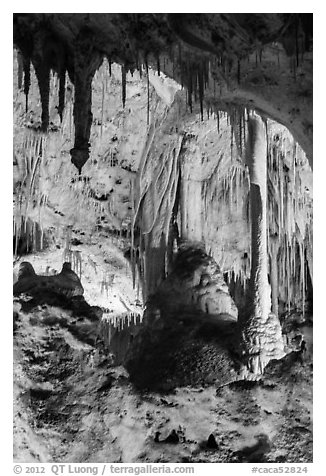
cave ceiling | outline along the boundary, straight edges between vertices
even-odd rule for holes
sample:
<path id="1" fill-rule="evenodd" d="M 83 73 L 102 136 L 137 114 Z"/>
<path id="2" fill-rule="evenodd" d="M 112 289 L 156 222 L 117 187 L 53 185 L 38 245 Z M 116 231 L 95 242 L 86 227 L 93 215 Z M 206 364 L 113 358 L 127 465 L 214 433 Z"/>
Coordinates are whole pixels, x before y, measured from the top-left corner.
<path id="1" fill-rule="evenodd" d="M 285 125 L 304 149 L 312 165 L 312 14 L 243 13 L 235 14 L 206 14 L 132 13 L 128 14 L 32 13 L 16 14 L 14 16 L 14 44 L 22 54 L 25 72 L 33 64 L 38 80 L 42 104 L 42 128 L 47 131 L 49 119 L 48 109 L 49 77 L 51 69 L 63 78 L 67 71 L 75 87 L 75 145 L 71 152 L 73 163 L 80 169 L 88 159 L 91 118 L 91 82 L 104 57 L 123 66 L 122 73 L 150 67 L 171 77 L 187 89 L 190 109 L 209 107 L 215 110 L 225 110 L 250 108 Z M 277 71 L 267 62 L 270 54 L 278 55 L 279 67 Z M 252 65 L 248 58 L 256 54 L 256 64 Z M 28 80 L 25 84 L 25 92 L 28 96 Z M 64 104 L 64 90 L 60 93 Z"/>

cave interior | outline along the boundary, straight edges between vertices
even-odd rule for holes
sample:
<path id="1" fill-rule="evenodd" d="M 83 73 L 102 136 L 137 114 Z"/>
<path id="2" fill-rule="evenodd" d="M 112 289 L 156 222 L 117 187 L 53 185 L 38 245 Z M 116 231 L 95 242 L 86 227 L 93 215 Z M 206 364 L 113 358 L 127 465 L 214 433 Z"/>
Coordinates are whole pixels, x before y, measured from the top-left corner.
<path id="1" fill-rule="evenodd" d="M 51 333 L 58 332 L 69 348 L 64 332 L 69 332 L 88 356 L 87 365 L 94 369 L 94 359 L 125 373 L 138 391 L 168 392 L 187 387 L 224 388 L 237 382 L 256 385 L 268 377 L 282 380 L 284 371 L 306 380 L 306 400 L 311 400 L 313 299 L 312 113 L 313 21 L 311 13 L 190 14 L 148 13 L 15 13 L 13 18 L 14 112 L 13 254 L 14 268 L 14 327 L 17 349 L 32 345 L 45 332 L 53 344 L 53 356 L 62 354 Z M 263 440 L 265 451 L 252 451 L 247 459 L 238 452 L 202 457 L 197 449 L 185 454 L 189 461 L 295 461 L 300 451 L 288 448 L 285 455 Z M 49 405 L 42 418 L 42 426 L 60 397 L 38 393 L 34 388 L 31 399 Z M 141 461 L 139 448 L 124 454 L 115 449 L 110 452 L 111 461 Z M 43 461 L 65 457 L 62 441 L 57 453 L 43 454 Z M 176 462 L 179 456 L 172 452 L 167 461 Z M 301 454 L 301 461 L 309 461 L 310 454 Z M 65 319 L 56 315 L 62 307 Z M 120 382 L 122 373 L 111 379 Z"/>

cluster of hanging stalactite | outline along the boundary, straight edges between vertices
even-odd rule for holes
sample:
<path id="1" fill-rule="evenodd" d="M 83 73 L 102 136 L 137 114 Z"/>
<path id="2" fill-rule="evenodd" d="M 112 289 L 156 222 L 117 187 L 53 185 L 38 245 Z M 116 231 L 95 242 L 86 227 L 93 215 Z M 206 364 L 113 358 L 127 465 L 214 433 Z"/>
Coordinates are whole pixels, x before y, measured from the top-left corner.
<path id="1" fill-rule="evenodd" d="M 128 69 L 125 64 L 120 65 L 121 91 L 121 98 L 123 109 L 126 105 L 127 89 L 127 73 L 129 70 L 133 76 L 135 70 L 139 73 L 140 78 L 142 78 L 143 74 L 146 73 L 147 83 L 147 124 L 149 123 L 150 105 L 150 95 L 149 72 L 149 68 L 148 63 L 146 58 L 137 64 L 134 69 Z M 108 92 L 108 77 L 112 78 L 113 74 L 113 66 L 116 70 L 117 65 L 112 63 L 111 58 L 104 57 L 102 64 L 98 71 L 95 72 L 95 78 L 100 75 L 101 79 L 101 106 L 102 114 L 100 123 L 101 125 L 100 134 L 101 138 L 103 134 L 104 114 L 106 96 Z"/>
<path id="2" fill-rule="evenodd" d="M 29 110 L 28 97 L 34 70 L 38 81 L 42 106 L 41 127 L 44 132 L 48 131 L 50 125 L 51 111 L 51 102 L 59 100 L 55 107 L 60 118 L 60 123 L 63 124 L 64 111 L 68 104 L 70 139 L 75 133 L 75 148 L 78 141 L 79 122 L 77 117 L 82 112 L 76 110 L 82 107 L 86 107 L 86 102 L 83 106 L 78 99 L 73 103 L 69 100 L 73 86 L 68 76 L 67 67 L 59 47 L 51 41 L 45 49 L 46 57 L 41 65 L 38 60 L 31 61 L 30 53 L 24 50 L 23 55 L 18 51 L 17 55 L 18 67 L 18 86 L 21 90 L 24 84 L 24 92 L 26 96 L 26 114 Z M 183 59 L 184 55 L 181 44 L 171 49 L 170 53 L 162 57 L 163 69 L 167 71 L 173 79 L 180 81 L 182 86 L 187 86 L 187 103 L 192 113 L 193 102 L 199 102 L 202 120 L 204 117 L 204 90 L 210 86 L 210 82 L 214 83 L 214 91 L 216 85 L 211 73 L 212 67 L 211 61 L 206 58 L 190 63 Z M 144 73 L 147 79 L 147 124 L 150 124 L 150 102 L 151 98 L 149 76 L 150 64 L 156 63 L 158 75 L 161 75 L 160 56 L 156 58 L 143 56 L 137 51 L 135 64 L 131 66 L 121 65 L 121 94 L 123 107 L 125 107 L 127 94 L 127 73 L 137 71 L 141 79 Z M 101 74 L 102 92 L 102 115 L 100 123 L 100 138 L 103 134 L 104 115 L 104 108 L 108 87 L 108 76 L 112 76 L 112 59 L 104 57 L 94 63 L 93 75 Z M 221 74 L 223 77 L 223 71 L 228 69 L 225 60 L 221 57 L 214 62 L 214 66 L 222 67 Z M 48 56 L 52 48 L 55 57 L 58 61 L 58 65 L 50 67 L 51 62 Z M 213 110 L 208 106 L 207 111 L 208 119 Z M 86 136 L 81 139 L 87 142 L 91 138 Z M 102 63 L 101 71 L 97 71 L 98 66 Z M 91 110 L 91 104 L 87 104 L 88 109 Z M 87 117 L 86 109 L 83 113 Z M 78 88 L 78 84 L 74 86 Z"/>
<path id="3" fill-rule="evenodd" d="M 155 131 L 149 134 L 147 147 L 145 151 L 138 185 L 134 226 L 134 256 L 140 264 L 138 272 L 144 280 L 144 287 L 149 294 L 165 276 L 173 259 L 176 238 L 194 241 L 204 241 L 208 253 L 216 260 L 229 283 L 237 283 L 245 289 L 249 281 L 251 266 L 251 224 L 249 193 L 250 189 L 249 169 L 246 163 L 246 143 L 248 136 L 247 111 L 232 110 L 228 113 L 222 111 L 212 115 L 207 125 L 213 120 L 217 122 L 216 143 L 216 155 L 205 158 L 201 149 L 192 159 L 187 150 L 187 139 L 184 139 L 184 158 L 176 160 L 176 154 L 169 158 L 173 145 L 162 153 L 155 162 L 150 160 L 155 148 Z M 268 152 L 266 157 L 268 170 L 268 250 L 270 257 L 270 267 L 269 272 L 274 303 L 279 300 L 282 304 L 282 312 L 294 309 L 304 309 L 308 283 L 308 271 L 312 282 L 312 208 L 311 171 L 304 153 L 285 127 L 268 120 L 267 125 Z M 176 193 L 178 179 L 180 193 Z M 273 310 L 277 313 L 277 304 Z M 273 266 L 276 258 L 277 267 Z"/>
<path id="4" fill-rule="evenodd" d="M 194 103 L 198 101 L 202 120 L 204 116 L 204 92 L 207 88 L 215 101 L 218 97 L 220 88 L 236 82 L 240 83 L 243 64 L 251 61 L 262 62 L 264 58 L 263 44 L 258 40 L 255 48 L 252 41 L 238 33 L 239 29 L 223 16 L 214 19 L 220 31 L 215 38 L 207 41 L 196 32 L 189 29 L 189 19 L 179 17 L 169 14 L 166 20 L 162 18 L 158 24 L 156 18 L 157 35 L 150 31 L 144 35 L 149 23 L 139 14 L 130 14 L 120 33 L 123 37 L 116 37 L 117 44 L 110 44 L 107 51 L 88 21 L 76 28 L 73 44 L 68 53 L 66 42 L 50 28 L 46 17 L 37 22 L 37 29 L 25 25 L 26 19 L 21 20 L 18 15 L 14 30 L 14 41 L 18 49 L 18 87 L 23 88 L 26 96 L 26 110 L 28 110 L 28 97 L 31 81 L 30 72 L 32 64 L 36 72 L 42 105 L 41 126 L 44 132 L 48 129 L 50 120 L 49 105 L 51 72 L 55 72 L 58 78 L 58 86 L 56 95 L 58 102 L 58 113 L 62 122 L 63 112 L 67 93 L 66 82 L 67 72 L 76 89 L 74 112 L 75 133 L 74 144 L 71 153 L 73 162 L 80 171 L 89 157 L 90 128 L 92 120 L 91 103 L 92 99 L 91 84 L 93 77 L 105 58 L 106 68 L 111 76 L 113 62 L 118 59 L 121 64 L 121 99 L 124 108 L 127 98 L 127 72 L 139 71 L 140 77 L 145 72 L 147 79 L 147 123 L 150 124 L 150 115 L 149 68 L 154 68 L 160 76 L 162 71 L 187 89 L 187 103 L 192 113 Z M 297 14 L 292 16 L 282 37 L 282 44 L 268 44 L 269 56 L 275 55 L 279 64 L 279 51 L 286 52 L 291 58 L 291 67 L 295 73 L 306 51 L 310 50 L 311 34 L 311 26 L 305 15 Z M 104 107 L 107 82 L 103 76 L 102 85 L 102 105 Z M 212 109 L 207 107 L 208 119 Z M 102 135 L 103 119 L 102 115 L 101 130 Z"/>
<path id="5" fill-rule="evenodd" d="M 184 239 L 191 228 L 195 231 L 189 238 L 204 239 L 208 250 L 220 265 L 222 270 L 245 285 L 250 275 L 250 234 L 249 175 L 245 159 L 246 143 L 248 135 L 245 110 L 231 109 L 227 112 L 213 112 L 211 108 L 207 108 L 207 120 L 216 120 L 216 141 L 228 141 L 228 147 L 217 157 L 209 174 L 196 184 L 194 178 L 187 178 L 189 184 L 185 184 L 185 178 L 179 158 L 183 137 L 169 130 L 169 140 L 163 151 L 154 145 L 158 137 L 162 137 L 164 131 L 150 115 L 150 98 L 148 81 L 148 136 L 139 168 L 138 178 L 133 188 L 134 214 L 132 240 L 132 259 L 134 276 L 146 283 L 143 287 L 149 294 L 168 273 L 175 242 L 176 228 L 183 231 Z M 304 154 L 285 129 L 281 127 L 279 134 L 275 132 L 269 120 L 267 129 L 274 132 L 268 135 L 268 169 L 269 253 L 272 261 L 278 259 L 277 288 L 284 291 L 281 297 L 289 310 L 300 299 L 304 304 L 307 288 L 307 277 L 312 278 L 312 227 L 311 198 L 300 175 L 301 166 L 307 163 Z M 42 224 L 42 209 L 48 205 L 48 190 L 35 185 L 36 179 L 47 172 L 44 154 L 46 137 L 42 134 L 31 131 L 18 153 L 26 169 L 20 191 L 15 198 L 14 233 L 18 242 L 29 218 Z M 211 74 L 212 66 L 209 60 L 204 59 L 198 63 L 198 68 L 192 68 L 187 61 L 182 61 L 182 49 L 177 60 L 174 52 L 171 59 L 164 57 L 164 69 L 178 69 L 175 74 L 187 88 L 188 105 L 192 111 L 193 101 L 199 101 L 202 120 L 204 91 L 212 82 L 215 90 L 215 81 Z M 85 178 L 81 176 L 68 183 L 58 174 L 53 177 L 63 194 L 69 188 L 74 196 L 76 218 L 81 218 L 86 211 L 94 210 L 94 215 L 108 215 L 114 220 L 111 200 L 107 197 L 98 197 Z M 63 75 L 50 77 L 50 89 L 57 90 L 60 97 L 58 111 L 61 121 L 61 139 L 67 135 L 67 127 L 71 141 L 74 131 L 72 112 L 72 101 L 66 101 L 66 109 L 63 113 L 62 102 Z M 222 236 L 226 229 L 221 226 L 221 216 L 231 223 L 233 219 L 244 222 L 241 250 L 237 257 L 229 253 L 228 234 Z M 102 69 L 102 107 L 105 101 L 107 90 L 107 69 L 111 75 L 112 63 L 109 58 Z M 126 66 L 121 67 L 123 106 L 126 100 Z M 141 75 L 145 70 L 149 79 L 147 58 L 135 65 Z M 221 57 L 215 61 L 223 74 L 227 75 L 229 67 Z M 27 95 L 30 81 L 30 69 L 24 66 Z M 180 203 L 178 189 L 187 190 Z M 104 119 L 102 114 L 101 131 L 102 136 Z M 192 214 L 192 227 L 187 226 Z M 19 68 L 19 84 L 23 84 Z M 28 241 L 33 244 L 32 234 Z M 68 82 L 65 75 L 64 86 Z M 180 172 L 182 177 L 178 187 Z M 230 256 L 235 258 L 230 263 Z"/>
<path id="6" fill-rule="evenodd" d="M 34 90 L 31 104 L 32 110 L 23 115 L 19 106 L 20 102 L 18 91 L 16 106 L 14 113 L 14 123 L 25 125 L 24 129 L 16 132 L 14 140 L 14 234 L 17 246 L 15 248 L 17 253 L 20 240 L 24 239 L 24 233 L 29 233 L 31 226 L 25 225 L 30 222 L 35 223 L 34 227 L 40 230 L 40 243 L 36 245 L 34 236 L 34 245 L 29 247 L 29 251 L 39 251 L 43 249 L 44 243 L 44 238 L 47 234 L 47 229 L 53 224 L 48 221 L 49 212 L 59 213 L 51 202 L 51 197 L 54 182 L 60 187 L 59 196 L 61 196 L 65 182 L 60 175 L 59 171 L 61 166 L 57 160 L 53 162 L 53 157 L 60 157 L 63 144 L 67 143 L 67 137 L 72 137 L 72 99 L 71 94 L 66 97 L 67 102 L 65 112 L 59 100 L 59 107 L 56 103 L 56 94 L 59 90 L 60 78 L 54 74 L 49 74 L 49 87 L 51 92 L 49 104 L 50 117 L 51 121 L 47 132 L 43 132 L 35 113 L 38 109 L 38 98 Z M 33 67 L 29 64 L 28 75 L 25 70 L 25 82 L 28 78 L 29 84 L 35 81 L 35 72 Z M 61 126 L 59 127 L 55 118 L 58 113 L 61 119 Z M 19 76 L 18 87 L 22 87 L 20 73 Z M 32 238 L 27 238 L 29 242 L 33 243 Z M 20 56 L 18 54 L 18 66 Z"/>
<path id="7" fill-rule="evenodd" d="M 112 273 L 110 274 L 104 274 L 101 282 L 100 283 L 100 290 L 101 294 L 106 296 L 107 298 L 109 293 L 114 283 L 115 275 L 116 274 Z"/>
<path id="8" fill-rule="evenodd" d="M 43 46 L 42 55 L 38 54 L 33 57 L 32 52 L 33 47 L 28 41 L 20 43 L 20 49 L 17 53 L 18 69 L 18 88 L 23 89 L 25 96 L 25 110 L 27 114 L 29 110 L 29 95 L 32 79 L 31 70 L 35 71 L 39 89 L 42 107 L 41 122 L 41 128 L 43 132 L 47 132 L 50 122 L 51 94 L 54 91 L 52 82 L 54 75 L 56 84 L 55 91 L 58 102 L 57 110 L 61 121 L 62 122 L 65 105 L 66 95 L 66 83 L 67 67 L 65 54 L 61 45 L 52 38 L 45 38 Z"/>
<path id="9" fill-rule="evenodd" d="M 179 220 L 183 238 L 192 240 L 205 242 L 207 253 L 214 257 L 224 273 L 233 274 L 235 279 L 239 279 L 245 286 L 250 276 L 250 241 L 249 172 L 245 159 L 245 139 L 248 134 L 245 117 L 245 113 L 229 112 L 216 112 L 210 120 L 209 125 L 217 121 L 217 133 L 207 127 L 211 131 L 206 142 L 216 142 L 216 146 L 209 151 L 209 160 L 198 168 L 196 155 L 190 164 L 187 152 L 181 168 L 182 188 Z"/>
<path id="10" fill-rule="evenodd" d="M 101 192 L 91 185 L 89 177 L 71 174 L 71 166 L 67 157 L 62 162 L 62 156 L 67 154 L 73 144 L 74 128 L 73 116 L 74 88 L 67 75 L 65 82 L 66 86 L 65 107 L 61 112 L 61 122 L 58 124 L 58 113 L 57 94 L 60 88 L 60 78 L 55 74 L 50 73 L 50 100 L 49 104 L 50 118 L 50 127 L 46 134 L 41 132 L 37 116 L 38 104 L 34 92 L 29 104 L 32 109 L 26 116 L 19 107 L 20 101 L 18 92 L 17 107 L 15 111 L 15 124 L 24 124 L 28 126 L 15 135 L 15 203 L 14 232 L 16 237 L 14 246 L 18 249 L 20 240 L 20 232 L 25 229 L 28 234 L 31 227 L 24 224 L 28 220 L 34 221 L 41 230 L 51 227 L 59 217 L 66 215 L 64 219 L 65 224 L 85 223 L 85 217 L 88 221 L 87 225 L 95 227 L 102 224 L 96 217 L 105 217 L 113 230 L 119 229 L 122 234 L 130 235 L 130 225 L 122 221 L 123 217 L 118 217 L 116 212 L 120 205 L 114 202 L 114 194 Z M 106 101 L 107 80 L 108 69 L 108 65 L 106 61 L 97 73 L 102 77 L 103 91 L 103 101 Z M 107 152 L 109 165 L 117 165 L 113 146 Z M 36 82 L 34 68 L 30 65 L 30 83 Z M 74 211 L 67 210 L 65 201 L 70 201 L 74 203 Z M 94 133 L 102 132 L 104 117 L 99 127 L 94 129 Z M 104 165 L 98 160 L 94 160 L 93 169 Z M 30 251 L 34 240 L 30 234 L 28 241 Z M 20 86 L 22 86 L 21 72 L 19 72 Z M 118 66 L 114 65 L 115 79 Z M 101 139 L 96 143 L 98 147 Z"/>
<path id="11" fill-rule="evenodd" d="M 132 335 L 135 328 L 142 325 L 143 315 L 140 313 L 129 313 L 118 315 L 113 315 L 108 312 L 104 309 L 103 315 L 100 323 L 99 330 L 99 334 L 100 334 L 105 346 L 109 348 L 113 338 L 123 331 L 126 331 Z"/>
<path id="12" fill-rule="evenodd" d="M 13 231 L 14 241 L 13 245 L 14 257 L 17 258 L 22 255 L 37 251 L 42 251 L 44 244 L 44 235 L 43 231 L 39 226 L 37 222 L 34 222 L 28 219 L 26 221 L 24 217 L 20 217 L 20 222 L 17 216 L 14 220 L 14 227 Z"/>
<path id="13" fill-rule="evenodd" d="M 102 196 L 97 194 L 88 183 L 87 177 L 83 176 L 79 176 L 71 179 L 69 184 L 65 184 L 65 192 L 66 194 L 70 192 L 73 202 L 75 205 L 75 212 L 76 222 L 83 221 L 82 217 L 87 213 L 87 216 L 94 216 L 94 226 L 96 222 L 95 217 L 101 216 L 112 217 L 112 204 L 108 195 Z"/>
<path id="14" fill-rule="evenodd" d="M 79 279 L 81 279 L 82 273 L 82 260 L 81 251 L 79 250 L 72 250 L 71 247 L 71 230 L 69 227 L 66 231 L 65 243 L 65 247 L 63 251 L 62 260 L 63 263 L 68 262 L 71 264 L 71 269 L 78 275 Z"/>
<path id="15" fill-rule="evenodd" d="M 304 313 L 308 284 L 308 271 L 312 282 L 312 191 L 305 177 L 312 174 L 305 155 L 286 128 L 267 120 L 268 148 L 267 158 L 268 178 L 268 250 L 270 258 L 270 277 L 272 292 L 272 301 L 277 302 L 276 294 L 283 305 L 282 310 L 301 309 Z M 250 214 L 249 197 L 250 183 L 249 172 L 245 162 L 245 138 L 247 134 L 245 122 L 237 117 L 238 127 L 234 127 L 235 121 L 233 117 L 230 121 L 233 138 L 230 144 L 230 163 L 223 176 L 219 175 L 219 170 L 203 184 L 203 203 L 206 219 L 203 224 L 209 229 L 203 232 L 209 237 L 212 226 L 214 235 L 207 242 L 207 246 L 224 271 L 234 283 L 238 281 L 245 287 L 250 277 Z M 232 263 L 225 255 L 230 253 L 229 243 L 232 239 L 232 235 L 228 234 L 224 237 L 218 232 L 221 219 L 235 223 L 238 219 L 243 219 L 243 232 L 246 238 L 245 248 L 243 254 L 234 255 Z M 236 153 L 232 151 L 235 142 L 237 146 Z M 243 241 L 243 237 L 237 237 L 237 243 Z M 222 234 L 228 228 L 222 227 Z M 277 313 L 277 305 L 273 310 Z"/>
<path id="16" fill-rule="evenodd" d="M 43 241 L 42 214 L 47 202 L 47 196 L 43 193 L 39 186 L 42 170 L 47 139 L 45 135 L 39 132 L 29 131 L 23 138 L 22 142 L 15 142 L 14 155 L 16 168 L 14 174 L 15 185 L 14 204 L 13 222 L 14 246 L 14 255 L 19 254 L 19 248 L 22 241 L 26 243 L 27 251 L 39 250 L 43 249 Z"/>
<path id="17" fill-rule="evenodd" d="M 105 100 L 108 88 L 108 74 L 111 78 L 112 70 L 112 59 L 95 55 L 96 59 L 90 58 L 88 62 L 92 63 L 92 67 L 86 63 L 83 67 L 76 60 L 75 69 L 75 75 L 69 77 L 74 81 L 77 93 L 73 105 L 70 99 L 73 86 L 68 77 L 67 68 L 61 47 L 50 40 L 44 47 L 45 56 L 41 62 L 38 57 L 32 59 L 30 52 L 24 48 L 17 52 L 18 73 L 18 90 L 23 89 L 26 99 L 25 109 L 26 115 L 29 111 L 29 103 L 28 99 L 31 83 L 35 72 L 38 83 L 42 108 L 40 124 L 40 128 L 44 133 L 51 129 L 51 102 L 59 100 L 55 107 L 60 118 L 60 124 L 63 125 L 64 112 L 69 103 L 69 121 L 70 139 L 75 134 L 74 145 L 76 150 L 89 148 L 91 123 L 88 121 L 92 119 L 91 108 L 91 93 L 89 92 L 94 74 L 102 63 L 101 73 L 102 91 L 102 112 L 100 132 L 100 138 L 103 134 Z M 150 92 L 148 59 L 145 58 L 134 66 L 141 76 L 146 71 L 147 83 L 147 124 L 149 124 L 150 116 Z M 121 70 L 122 106 L 126 105 L 127 69 L 123 63 Z M 80 174 L 83 164 L 78 162 L 78 157 L 72 160 L 78 168 Z M 81 86 L 84 78 L 88 84 L 87 91 L 81 91 Z M 55 58 L 59 63 L 51 66 Z M 53 54 L 53 58 L 49 57 Z"/>
<path id="18" fill-rule="evenodd" d="M 82 273 L 82 262 L 81 251 L 77 250 L 73 250 L 66 248 L 65 249 L 63 253 L 63 263 L 68 261 L 71 265 L 72 270 L 77 274 L 80 279 L 81 279 Z"/>
<path id="19" fill-rule="evenodd" d="M 307 169 L 307 159 L 302 150 L 287 131 L 272 124 L 268 131 L 268 185 L 269 191 L 268 196 L 269 252 L 271 261 L 277 262 L 277 268 L 278 272 L 276 276 L 282 299 L 286 304 L 286 308 L 289 312 L 294 306 L 301 308 L 304 314 L 308 283 L 308 272 L 312 283 L 312 215 L 312 191 L 303 177 L 302 171 Z"/>
<path id="20" fill-rule="evenodd" d="M 102 321 L 105 321 L 113 327 L 119 330 L 123 330 L 124 328 L 129 327 L 133 325 L 138 325 L 142 323 L 143 317 L 142 313 L 135 313 L 135 312 L 120 314 L 111 314 L 109 309 L 103 309 Z"/>

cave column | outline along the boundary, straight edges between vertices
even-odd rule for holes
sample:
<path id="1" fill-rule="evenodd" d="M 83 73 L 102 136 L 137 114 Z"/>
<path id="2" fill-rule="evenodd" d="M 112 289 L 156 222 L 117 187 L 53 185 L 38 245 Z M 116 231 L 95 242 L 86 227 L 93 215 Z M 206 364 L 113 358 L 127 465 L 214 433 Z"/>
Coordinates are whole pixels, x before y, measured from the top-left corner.
<path id="1" fill-rule="evenodd" d="M 243 351 L 249 371 L 260 375 L 270 360 L 284 357 L 284 348 L 281 328 L 278 318 L 271 311 L 271 300 L 270 287 L 268 281 L 267 220 L 267 139 L 266 126 L 262 118 L 254 112 L 250 112 L 248 119 L 248 141 L 249 145 L 247 157 L 250 175 L 251 232 L 251 274 L 249 290 L 247 314 L 242 321 L 242 327 Z"/>

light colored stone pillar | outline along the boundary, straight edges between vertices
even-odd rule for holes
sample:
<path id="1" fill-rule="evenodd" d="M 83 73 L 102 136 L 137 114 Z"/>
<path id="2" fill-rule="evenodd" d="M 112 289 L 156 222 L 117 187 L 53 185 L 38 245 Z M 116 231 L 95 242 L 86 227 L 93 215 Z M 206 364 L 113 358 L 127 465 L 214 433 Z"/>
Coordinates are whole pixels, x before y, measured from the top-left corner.
<path id="1" fill-rule="evenodd" d="M 248 305 L 248 313 L 242 321 L 242 327 L 243 351 L 249 371 L 255 374 L 261 374 L 268 362 L 272 359 L 279 359 L 285 355 L 280 323 L 277 317 L 271 313 L 271 302 L 270 287 L 268 281 L 267 220 L 267 141 L 266 126 L 261 117 L 254 112 L 250 112 L 248 120 L 248 162 L 250 174 L 251 232 L 251 274 Z"/>

